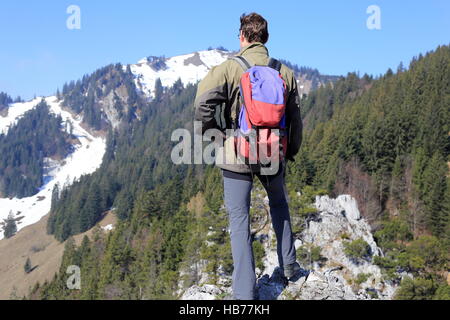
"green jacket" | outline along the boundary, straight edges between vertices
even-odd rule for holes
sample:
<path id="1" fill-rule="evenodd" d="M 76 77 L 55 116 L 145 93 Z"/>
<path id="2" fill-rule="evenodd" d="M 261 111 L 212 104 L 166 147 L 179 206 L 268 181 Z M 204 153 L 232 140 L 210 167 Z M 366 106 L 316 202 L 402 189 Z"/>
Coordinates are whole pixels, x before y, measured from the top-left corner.
<path id="1" fill-rule="evenodd" d="M 227 60 L 221 64 L 212 68 L 203 80 L 199 83 L 195 103 L 195 114 L 194 119 L 203 123 L 203 132 L 212 128 L 217 128 L 223 130 L 232 128 L 232 124 L 236 116 L 236 112 L 239 101 L 239 87 L 240 79 L 244 69 L 234 60 Z M 291 159 L 298 153 L 302 140 L 302 122 L 300 114 L 299 98 L 296 80 L 293 71 L 283 64 L 280 71 L 282 76 L 286 83 L 288 92 L 286 111 L 286 119 L 288 134 L 288 149 L 286 153 L 286 158 Z M 244 48 L 237 54 L 242 56 L 255 65 L 267 65 L 269 60 L 268 50 L 261 42 L 255 42 Z M 224 169 L 236 172 L 245 173 L 250 172 L 249 166 L 238 161 L 232 164 L 227 160 L 225 164 L 216 162 L 217 165 Z M 218 151 L 217 158 L 226 157 L 236 158 L 231 146 L 232 142 L 230 137 L 225 143 L 225 148 L 222 148 Z"/>

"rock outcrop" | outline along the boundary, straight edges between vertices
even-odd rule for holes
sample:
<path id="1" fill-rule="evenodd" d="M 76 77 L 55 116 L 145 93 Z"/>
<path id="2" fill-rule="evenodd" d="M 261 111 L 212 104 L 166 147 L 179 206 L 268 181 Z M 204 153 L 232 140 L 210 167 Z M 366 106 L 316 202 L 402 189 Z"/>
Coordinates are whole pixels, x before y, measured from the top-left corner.
<path id="1" fill-rule="evenodd" d="M 295 278 L 288 282 L 283 276 L 282 270 L 278 266 L 278 259 L 274 245 L 275 235 L 271 228 L 267 228 L 257 236 L 264 240 L 263 244 L 265 249 L 264 270 L 256 270 L 258 278 L 257 283 L 257 293 L 260 300 L 286 299 L 319 300 L 329 299 L 334 300 L 344 299 L 348 300 L 391 299 L 395 293 L 396 285 L 384 280 L 380 268 L 372 262 L 373 257 L 383 254 L 373 238 L 369 225 L 361 216 L 355 199 L 347 195 L 342 195 L 333 200 L 327 196 L 317 197 L 314 205 L 317 209 L 317 213 L 309 219 L 299 238 L 295 243 L 297 250 L 304 252 L 313 247 L 320 247 L 320 261 L 302 261 L 302 270 Z M 230 299 L 232 294 L 229 286 L 200 284 L 188 289 L 181 295 L 181 299 Z M 367 255 L 358 259 L 348 257 L 345 250 L 345 244 L 356 240 L 364 240 L 368 247 Z M 218 283 L 230 283 L 229 279 Z"/>

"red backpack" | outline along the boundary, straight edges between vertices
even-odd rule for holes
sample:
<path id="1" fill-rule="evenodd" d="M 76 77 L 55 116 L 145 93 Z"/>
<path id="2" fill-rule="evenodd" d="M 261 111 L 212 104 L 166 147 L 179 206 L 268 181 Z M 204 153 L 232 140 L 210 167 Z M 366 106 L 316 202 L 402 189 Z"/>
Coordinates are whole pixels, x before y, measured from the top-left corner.
<path id="1" fill-rule="evenodd" d="M 246 164 L 268 165 L 274 161 L 279 161 L 284 158 L 287 148 L 286 119 L 285 113 L 287 97 L 287 89 L 286 84 L 280 72 L 281 67 L 281 63 L 275 59 L 270 58 L 268 66 L 252 65 L 242 56 L 233 56 L 232 59 L 238 62 L 244 70 L 240 80 L 240 109 L 236 114 L 237 116 L 235 126 L 235 143 L 236 153 Z"/>

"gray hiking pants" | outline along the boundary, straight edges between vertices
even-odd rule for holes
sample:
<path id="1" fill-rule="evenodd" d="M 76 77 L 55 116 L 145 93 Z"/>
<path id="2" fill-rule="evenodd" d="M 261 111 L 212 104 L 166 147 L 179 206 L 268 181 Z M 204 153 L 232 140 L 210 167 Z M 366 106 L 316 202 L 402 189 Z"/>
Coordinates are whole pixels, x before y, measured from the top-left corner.
<path id="1" fill-rule="evenodd" d="M 243 300 L 253 300 L 256 283 L 255 266 L 250 228 L 249 210 L 250 208 L 250 198 L 253 182 L 252 175 L 248 174 L 241 174 L 223 170 L 224 190 L 224 196 L 225 204 L 229 217 L 232 252 L 234 267 L 232 285 L 234 299 Z M 291 264 L 296 261 L 296 254 L 291 227 L 290 217 L 285 186 L 283 168 L 281 167 L 278 174 L 271 176 L 257 175 L 267 192 L 269 198 L 270 212 L 272 223 L 277 239 L 277 253 L 280 266 Z"/>

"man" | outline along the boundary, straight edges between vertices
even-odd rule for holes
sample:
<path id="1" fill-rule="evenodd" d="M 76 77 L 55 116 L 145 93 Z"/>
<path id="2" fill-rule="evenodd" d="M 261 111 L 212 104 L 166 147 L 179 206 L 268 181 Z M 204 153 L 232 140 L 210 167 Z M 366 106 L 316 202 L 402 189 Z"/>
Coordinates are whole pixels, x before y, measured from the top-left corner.
<path id="1" fill-rule="evenodd" d="M 291 278 L 301 269 L 296 260 L 296 253 L 292 234 L 290 218 L 284 179 L 285 163 L 282 162 L 277 173 L 273 175 L 263 175 L 243 162 L 216 161 L 217 165 L 222 169 L 224 185 L 224 199 L 230 222 L 232 253 L 234 265 L 233 278 L 233 293 L 235 299 L 246 300 L 254 299 L 256 280 L 249 215 L 250 197 L 254 175 L 258 176 L 268 194 L 271 217 L 277 240 L 277 250 L 279 263 L 287 278 Z M 207 76 L 200 82 L 195 102 L 195 120 L 202 123 L 203 132 L 209 129 L 234 129 L 233 125 L 240 102 L 240 94 L 239 85 L 241 76 L 244 71 L 241 65 L 234 60 L 230 59 L 211 69 Z M 241 56 L 254 65 L 268 65 L 270 59 L 265 45 L 269 37 L 267 21 L 260 14 L 252 13 L 248 15 L 242 15 L 239 37 L 241 51 L 236 55 Z M 302 137 L 302 128 L 296 79 L 293 72 L 282 64 L 280 72 L 286 84 L 286 128 L 288 136 L 288 146 L 284 158 L 292 160 L 300 148 Z M 229 137 L 225 143 L 225 148 L 221 148 L 217 154 L 217 158 L 223 159 L 228 158 L 231 152 L 232 159 L 236 156 L 233 147 L 227 148 L 228 143 L 233 144 L 233 137 Z M 219 122 L 226 125 L 219 126 Z"/>

